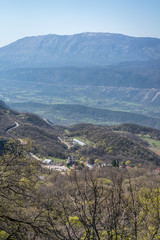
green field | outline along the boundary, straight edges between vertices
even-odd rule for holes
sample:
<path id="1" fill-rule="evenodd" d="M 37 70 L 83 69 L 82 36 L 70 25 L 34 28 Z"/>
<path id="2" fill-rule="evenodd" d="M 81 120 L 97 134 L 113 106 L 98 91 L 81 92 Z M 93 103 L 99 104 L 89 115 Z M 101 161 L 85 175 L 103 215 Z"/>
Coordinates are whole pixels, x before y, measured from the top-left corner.
<path id="1" fill-rule="evenodd" d="M 114 120 L 114 119 L 108 120 L 102 117 L 93 116 L 86 114 L 74 116 L 70 111 L 68 114 L 63 112 L 58 111 L 51 111 L 47 106 L 43 106 L 37 107 L 34 103 L 42 104 L 47 104 L 50 106 L 56 104 L 66 104 L 81 105 L 89 107 L 93 107 L 99 109 L 106 109 L 114 111 L 123 111 L 127 113 L 132 113 L 143 114 L 147 116 L 160 118 L 160 107 L 158 106 L 144 105 L 144 104 L 125 101 L 119 101 L 103 97 L 103 95 L 97 93 L 96 87 L 90 89 L 88 88 L 89 93 L 84 87 L 80 86 L 52 86 L 49 88 L 51 89 L 36 85 L 28 85 L 26 86 L 22 84 L 19 88 L 13 86 L 1 87 L 0 92 L 0 99 L 6 102 L 10 107 L 22 112 L 31 112 L 39 115 L 46 118 L 55 124 L 68 125 L 85 122 L 86 123 L 110 125 L 118 124 L 125 121 Z M 30 102 L 30 105 L 26 105 L 27 102 Z M 148 126 L 154 127 L 154 124 Z"/>
<path id="2" fill-rule="evenodd" d="M 149 134 L 145 135 L 140 135 L 141 139 L 147 141 L 149 145 L 150 148 L 160 149 L 160 141 L 158 140 L 152 139 Z"/>

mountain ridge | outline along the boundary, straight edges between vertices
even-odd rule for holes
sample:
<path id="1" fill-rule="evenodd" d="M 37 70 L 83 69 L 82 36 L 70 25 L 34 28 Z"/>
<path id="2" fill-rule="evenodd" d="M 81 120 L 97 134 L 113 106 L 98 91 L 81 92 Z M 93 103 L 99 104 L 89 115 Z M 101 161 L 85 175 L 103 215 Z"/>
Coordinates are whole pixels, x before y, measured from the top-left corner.
<path id="1" fill-rule="evenodd" d="M 107 65 L 121 62 L 126 61 L 139 61 L 156 59 L 160 59 L 160 39 L 156 38 L 134 37 L 127 36 L 122 34 L 102 33 L 79 33 L 81 34 L 69 35 L 59 35 L 53 34 L 29 37 L 24 38 L 16 41 L 6 46 L 0 48 L 0 68 L 1 70 L 14 68 L 19 67 L 37 67 L 74 66 L 86 66 Z"/>
<path id="2" fill-rule="evenodd" d="M 0 72 L 0 80 L 5 79 L 27 81 L 34 81 L 54 84 L 73 85 L 79 85 L 102 86 L 123 87 L 146 88 L 153 88 L 160 89 L 160 60 L 155 60 L 151 61 L 143 61 L 124 62 L 108 66 L 84 67 L 67 67 L 45 68 L 26 68 L 14 69 L 6 71 Z"/>
<path id="3" fill-rule="evenodd" d="M 84 122 L 100 124 L 106 125 L 122 123 L 127 123 L 125 122 L 132 123 L 142 125 L 155 128 L 160 129 L 160 118 L 146 116 L 141 114 L 121 111 L 114 111 L 105 109 L 101 109 L 75 104 L 42 104 L 34 102 L 23 102 L 25 103 L 10 104 L 11 107 L 16 109 L 21 112 L 25 111 L 30 112 L 41 112 L 41 114 L 44 110 L 47 117 L 52 123 L 57 124 L 61 124 L 66 126 Z"/>

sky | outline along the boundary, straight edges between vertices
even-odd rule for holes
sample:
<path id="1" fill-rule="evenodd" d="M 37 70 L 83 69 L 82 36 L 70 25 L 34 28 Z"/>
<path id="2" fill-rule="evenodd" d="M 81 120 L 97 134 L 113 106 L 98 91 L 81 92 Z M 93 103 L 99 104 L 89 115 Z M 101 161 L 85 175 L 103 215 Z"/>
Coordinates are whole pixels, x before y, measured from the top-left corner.
<path id="1" fill-rule="evenodd" d="M 0 47 L 4 46 L 14 41 L 27 36 L 33 36 L 51 34 L 69 35 L 84 32 L 102 32 L 119 33 L 132 36 L 141 37 L 153 37 L 160 38 L 160 0 L 0 0 Z"/>

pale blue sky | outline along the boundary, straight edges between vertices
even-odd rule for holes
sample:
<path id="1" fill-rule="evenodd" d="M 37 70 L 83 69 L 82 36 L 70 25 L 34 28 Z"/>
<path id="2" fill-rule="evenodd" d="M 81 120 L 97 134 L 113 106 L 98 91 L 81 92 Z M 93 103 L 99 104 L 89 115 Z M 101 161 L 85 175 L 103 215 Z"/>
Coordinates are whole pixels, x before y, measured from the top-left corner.
<path id="1" fill-rule="evenodd" d="M 32 36 L 50 34 L 54 33 L 57 34 L 73 34 L 83 32 L 103 32 L 120 33 L 132 36 L 147 36 L 160 38 L 160 0 L 0 0 L 0 46 L 3 46 L 25 36 Z"/>

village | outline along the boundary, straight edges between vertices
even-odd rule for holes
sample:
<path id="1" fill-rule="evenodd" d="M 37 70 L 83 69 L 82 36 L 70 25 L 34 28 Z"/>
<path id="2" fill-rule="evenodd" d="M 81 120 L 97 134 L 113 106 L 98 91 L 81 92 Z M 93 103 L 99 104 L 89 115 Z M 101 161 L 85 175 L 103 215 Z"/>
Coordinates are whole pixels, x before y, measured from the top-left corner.
<path id="1" fill-rule="evenodd" d="M 84 158 L 80 159 L 75 159 L 77 158 L 72 155 L 70 155 L 62 165 L 62 163 L 56 164 L 55 164 L 53 159 L 47 158 L 42 161 L 43 166 L 50 169 L 51 170 L 55 170 L 59 171 L 63 173 L 67 172 L 70 169 L 75 169 L 75 168 L 79 170 L 84 169 L 82 168 L 87 167 L 90 169 L 94 168 L 107 167 L 111 168 L 113 167 L 130 169 L 131 168 L 129 160 L 120 164 L 119 163 L 119 162 L 115 160 L 111 163 L 100 163 L 97 158 L 95 161 L 85 160 Z M 75 138 L 71 139 L 66 138 L 63 139 L 59 137 L 59 140 L 66 145 L 69 149 L 78 146 L 79 146 L 83 148 L 87 144 Z M 65 140 L 67 139 L 67 141 Z"/>

